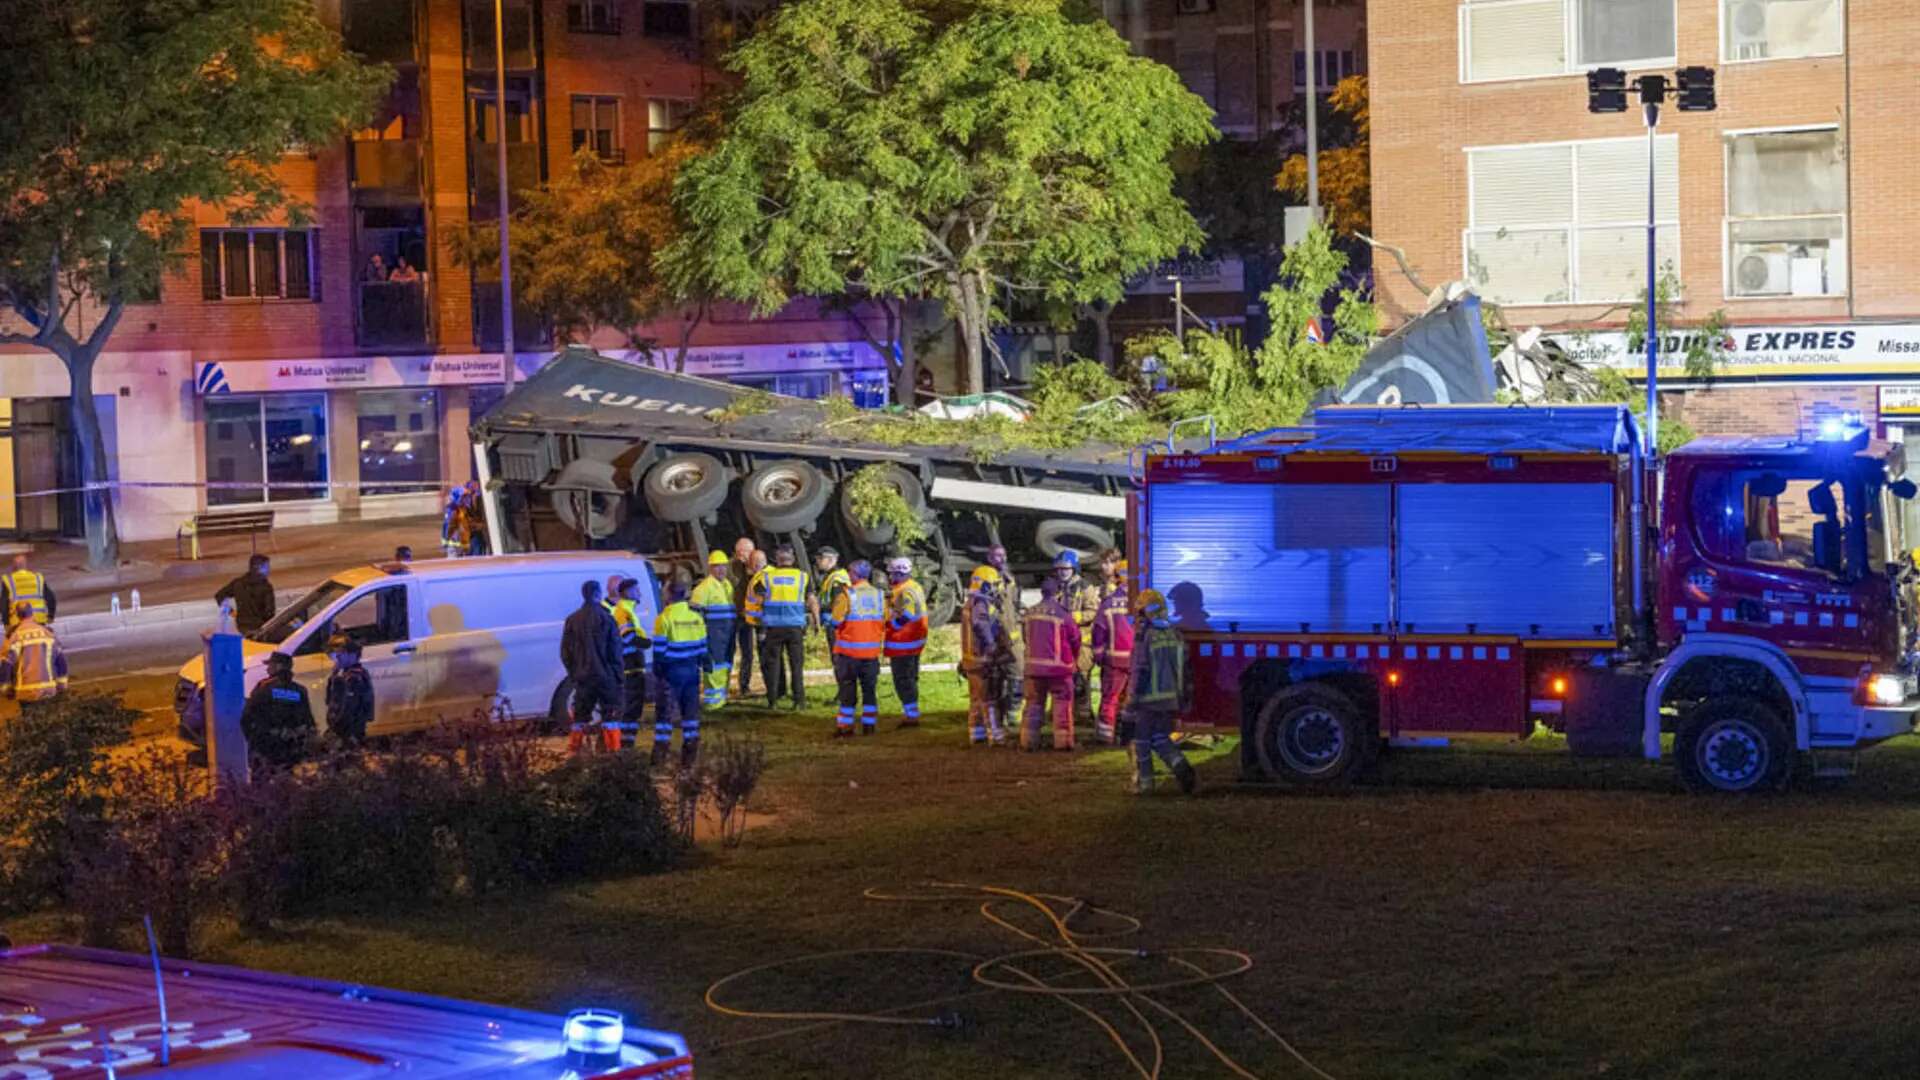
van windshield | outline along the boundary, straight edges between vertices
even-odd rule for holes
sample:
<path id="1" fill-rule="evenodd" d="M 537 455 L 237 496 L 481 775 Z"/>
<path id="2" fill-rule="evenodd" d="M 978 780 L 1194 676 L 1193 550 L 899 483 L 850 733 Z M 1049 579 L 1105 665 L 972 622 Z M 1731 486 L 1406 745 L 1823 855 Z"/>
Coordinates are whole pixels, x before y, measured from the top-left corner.
<path id="1" fill-rule="evenodd" d="M 284 643 L 289 636 L 321 614 L 336 601 L 350 591 L 350 586 L 330 580 L 321 584 L 297 601 L 280 611 L 270 620 L 250 636 L 252 640 L 268 644 L 277 645 Z"/>

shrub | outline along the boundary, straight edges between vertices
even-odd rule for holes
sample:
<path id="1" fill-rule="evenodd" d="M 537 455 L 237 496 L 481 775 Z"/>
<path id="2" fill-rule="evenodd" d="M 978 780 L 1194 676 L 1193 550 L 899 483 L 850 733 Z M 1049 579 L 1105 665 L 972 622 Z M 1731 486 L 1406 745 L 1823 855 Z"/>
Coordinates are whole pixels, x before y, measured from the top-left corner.
<path id="1" fill-rule="evenodd" d="M 706 761 L 712 800 L 719 819 L 723 844 L 728 847 L 737 847 L 744 833 L 746 803 L 757 786 L 765 767 L 765 747 L 761 742 L 737 740 L 731 736 L 722 736 L 712 748 Z"/>
<path id="2" fill-rule="evenodd" d="M 151 748 L 138 758 L 111 766 L 106 812 L 89 843 L 72 852 L 69 902 L 81 919 L 83 938 L 88 944 L 111 946 L 127 944 L 124 932 L 150 914 L 161 950 L 173 956 L 190 956 L 195 929 L 217 908 L 224 870 L 225 826 L 207 786 L 204 770 L 187 766 L 182 759 Z"/>
<path id="3" fill-rule="evenodd" d="M 96 695 L 70 695 L 0 726 L 0 839 L 0 908 L 18 911 L 65 899 L 69 893 L 73 852 L 90 841 L 105 814 L 106 792 L 112 780 L 108 750 L 129 740 L 137 714 L 113 698 Z"/>

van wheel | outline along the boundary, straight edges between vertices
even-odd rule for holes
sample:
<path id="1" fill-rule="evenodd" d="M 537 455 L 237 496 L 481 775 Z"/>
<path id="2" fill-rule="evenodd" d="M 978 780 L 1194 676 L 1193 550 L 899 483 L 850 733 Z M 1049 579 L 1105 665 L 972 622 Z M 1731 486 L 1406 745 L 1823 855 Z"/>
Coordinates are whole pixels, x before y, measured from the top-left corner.
<path id="1" fill-rule="evenodd" d="M 1098 525 L 1071 519 L 1047 519 L 1039 523 L 1034 534 L 1034 546 L 1051 562 L 1064 551 L 1073 550 L 1083 563 L 1097 558 L 1100 553 L 1115 546 L 1112 533 Z"/>
<path id="2" fill-rule="evenodd" d="M 541 728 L 543 734 L 553 735 L 565 732 L 570 728 L 572 720 L 571 705 L 573 686 L 570 678 L 563 678 L 553 693 L 546 719 Z"/>
<path id="3" fill-rule="evenodd" d="M 1331 687 L 1313 682 L 1283 689 L 1265 704 L 1256 723 L 1256 745 L 1263 770 L 1271 778 L 1315 786 L 1341 786 L 1354 780 L 1370 759 L 1376 736 L 1349 698 Z"/>
<path id="4" fill-rule="evenodd" d="M 647 473 L 642 483 L 642 491 L 652 515 L 658 520 L 673 523 L 695 520 L 717 510 L 726 500 L 732 474 L 720 461 L 708 454 L 689 452 L 668 455 Z"/>
<path id="5" fill-rule="evenodd" d="M 1777 792 L 1786 786 L 1796 750 L 1788 727 L 1774 708 L 1753 699 L 1734 698 L 1704 705 L 1687 716 L 1679 726 L 1675 741 L 1676 766 L 1682 783 L 1692 792 L 1737 794 Z"/>
<path id="6" fill-rule="evenodd" d="M 741 506 L 748 519 L 759 529 L 777 533 L 798 531 L 812 525 L 826 506 L 832 490 L 832 483 L 815 466 L 803 460 L 788 460 L 771 463 L 755 470 L 742 485 Z"/>

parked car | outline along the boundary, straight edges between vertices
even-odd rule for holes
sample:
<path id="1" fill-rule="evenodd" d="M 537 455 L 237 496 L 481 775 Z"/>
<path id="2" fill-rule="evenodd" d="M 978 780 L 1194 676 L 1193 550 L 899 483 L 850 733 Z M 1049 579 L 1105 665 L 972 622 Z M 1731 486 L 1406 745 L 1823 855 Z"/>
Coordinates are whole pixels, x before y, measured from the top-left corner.
<path id="1" fill-rule="evenodd" d="M 323 687 L 332 665 L 325 646 L 336 632 L 358 641 L 375 690 L 376 715 L 368 734 L 387 736 L 482 712 L 504 717 L 565 719 L 570 692 L 558 656 L 563 620 L 581 604 L 580 583 L 619 574 L 639 579 L 642 623 L 650 626 L 659 606 L 658 582 L 646 560 L 636 554 L 601 551 L 503 556 L 386 564 L 344 571 L 324 581 L 243 640 L 247 691 L 265 676 L 265 659 L 276 650 L 293 656 L 295 678 L 309 690 L 318 726 L 324 727 Z M 204 656 L 183 664 L 173 699 L 183 738 L 203 742 Z"/>

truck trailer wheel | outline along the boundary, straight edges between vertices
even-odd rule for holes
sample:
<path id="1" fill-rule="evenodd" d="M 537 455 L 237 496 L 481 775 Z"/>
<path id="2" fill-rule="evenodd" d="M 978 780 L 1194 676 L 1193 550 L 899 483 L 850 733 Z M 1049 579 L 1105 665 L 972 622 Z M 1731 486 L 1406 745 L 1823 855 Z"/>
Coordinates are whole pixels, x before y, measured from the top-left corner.
<path id="1" fill-rule="evenodd" d="M 1088 564 L 1102 552 L 1115 546 L 1112 532 L 1098 525 L 1073 519 L 1048 519 L 1040 522 L 1034 531 L 1034 546 L 1050 561 L 1057 558 L 1064 550 L 1073 550 L 1080 558 L 1083 564 Z"/>
<path id="2" fill-rule="evenodd" d="M 642 492 L 655 519 L 672 523 L 691 521 L 716 511 L 726 500 L 731 477 L 729 470 L 710 454 L 689 452 L 670 454 L 652 468 L 642 481 Z"/>
<path id="3" fill-rule="evenodd" d="M 1733 698 L 1704 705 L 1683 719 L 1676 735 L 1674 750 L 1679 777 L 1689 790 L 1700 793 L 1761 793 L 1781 790 L 1789 779 L 1795 748 L 1789 729 L 1776 710 L 1754 699 Z"/>
<path id="4" fill-rule="evenodd" d="M 896 527 L 890 521 L 871 526 L 862 523 L 856 516 L 851 502 L 851 485 L 842 487 L 838 501 L 841 518 L 849 538 L 867 554 L 880 554 L 895 537 Z M 883 480 L 898 492 L 909 509 L 917 515 L 925 516 L 926 502 L 924 491 L 918 479 L 907 470 L 897 465 L 888 464 L 881 466 Z"/>
<path id="5" fill-rule="evenodd" d="M 803 460 L 785 460 L 762 466 L 749 475 L 743 486 L 741 497 L 742 510 L 755 527 L 768 532 L 783 533 L 800 531 L 812 526 L 828 503 L 833 485 L 815 466 Z"/>
<path id="6" fill-rule="evenodd" d="M 1325 685 L 1310 683 L 1285 688 L 1268 701 L 1262 709 L 1254 733 L 1261 767 L 1270 778 L 1317 786 L 1338 786 L 1353 781 L 1369 758 L 1374 736 L 1357 708 L 1343 693 Z"/>

